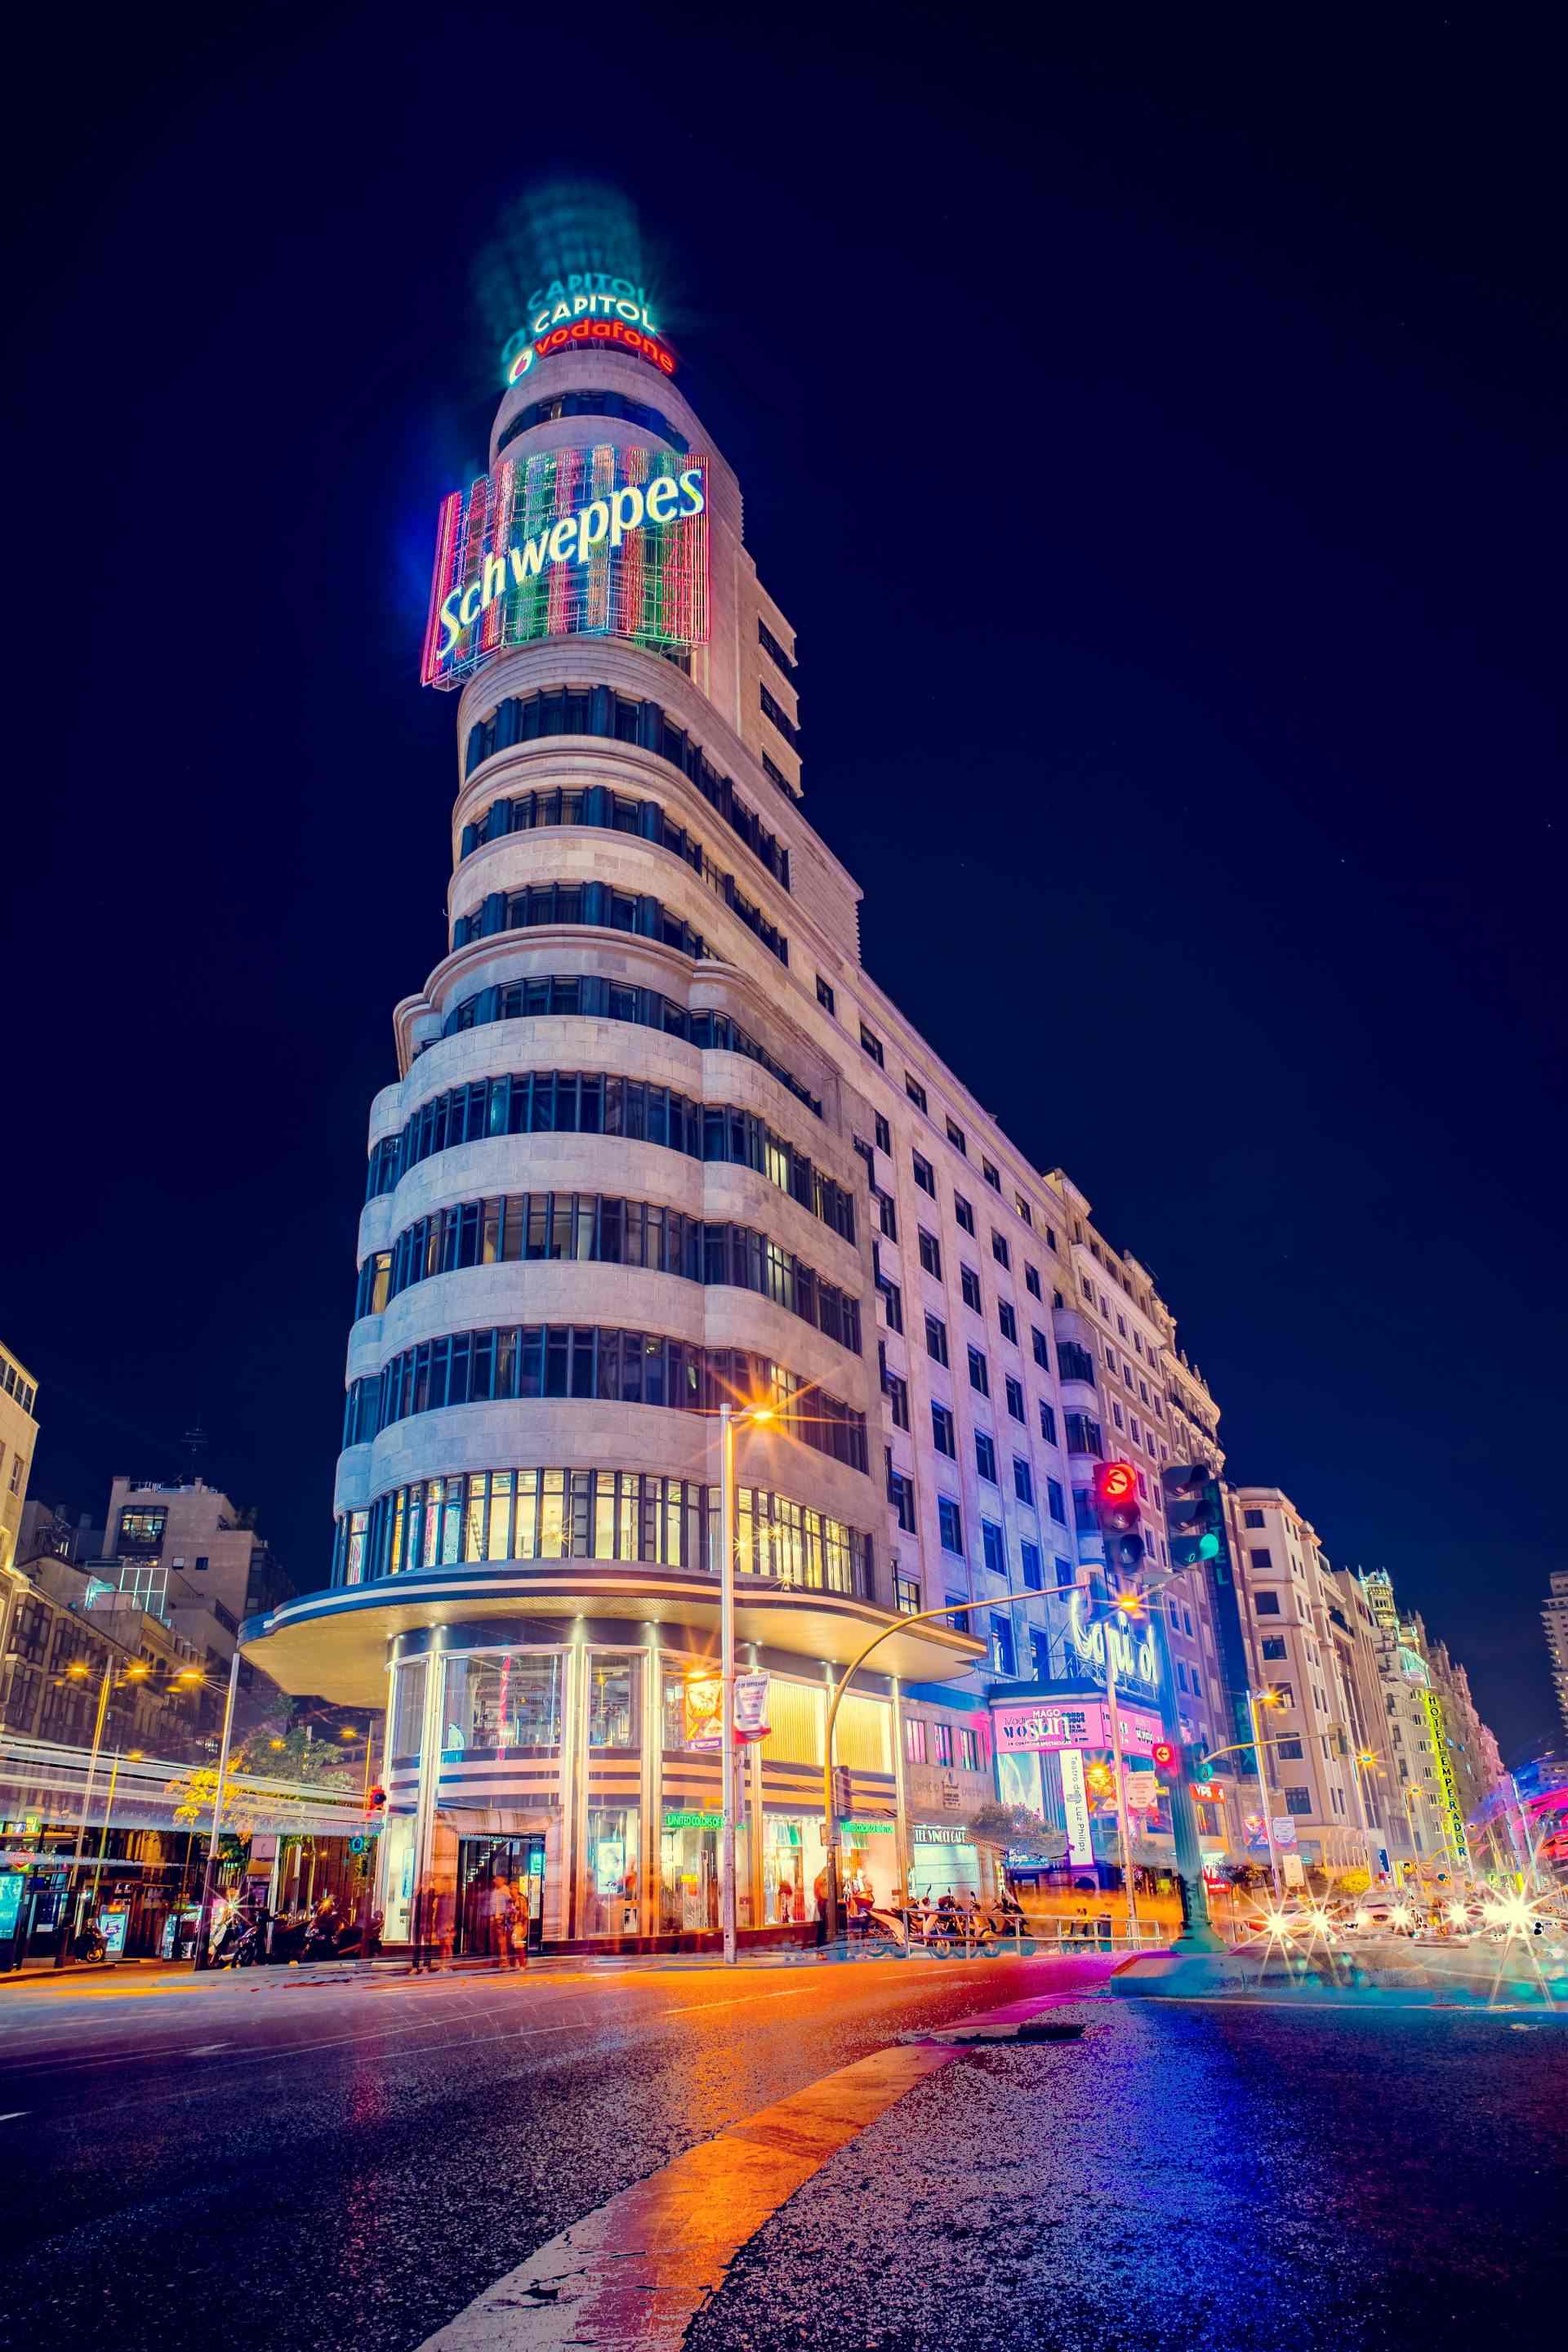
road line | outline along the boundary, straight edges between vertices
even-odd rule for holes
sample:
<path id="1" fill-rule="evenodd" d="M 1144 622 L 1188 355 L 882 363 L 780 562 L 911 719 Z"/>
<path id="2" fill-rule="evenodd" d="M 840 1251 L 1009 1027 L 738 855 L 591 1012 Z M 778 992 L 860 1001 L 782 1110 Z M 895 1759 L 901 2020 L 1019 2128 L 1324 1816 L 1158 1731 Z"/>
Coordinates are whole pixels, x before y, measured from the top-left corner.
<path id="1" fill-rule="evenodd" d="M 565 2352 L 565 2347 L 637 2345 L 637 2352 L 675 2352 L 700 2306 L 721 2285 L 732 2258 L 780 2206 L 832 2156 L 932 2073 L 952 2063 L 960 2053 L 952 2048 L 895 2045 L 837 2071 L 691 2148 L 552 2240 L 426 2342 L 419 2352 Z"/>

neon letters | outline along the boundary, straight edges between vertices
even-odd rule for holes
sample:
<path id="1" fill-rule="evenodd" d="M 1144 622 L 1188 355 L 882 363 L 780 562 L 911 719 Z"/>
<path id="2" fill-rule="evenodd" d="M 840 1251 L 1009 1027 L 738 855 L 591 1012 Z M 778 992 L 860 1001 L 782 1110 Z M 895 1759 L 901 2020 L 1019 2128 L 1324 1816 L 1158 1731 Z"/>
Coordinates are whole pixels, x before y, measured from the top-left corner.
<path id="1" fill-rule="evenodd" d="M 587 562 L 601 547 L 615 552 L 629 531 L 704 512 L 706 503 L 700 471 L 689 468 L 678 477 L 660 476 L 643 488 L 636 484 L 622 485 L 606 499 L 595 499 L 531 539 L 485 557 L 480 577 L 448 593 L 438 609 L 444 635 L 436 653 L 438 661 L 451 656 L 465 631 L 510 584 L 520 585 L 543 572 L 546 563 Z"/>

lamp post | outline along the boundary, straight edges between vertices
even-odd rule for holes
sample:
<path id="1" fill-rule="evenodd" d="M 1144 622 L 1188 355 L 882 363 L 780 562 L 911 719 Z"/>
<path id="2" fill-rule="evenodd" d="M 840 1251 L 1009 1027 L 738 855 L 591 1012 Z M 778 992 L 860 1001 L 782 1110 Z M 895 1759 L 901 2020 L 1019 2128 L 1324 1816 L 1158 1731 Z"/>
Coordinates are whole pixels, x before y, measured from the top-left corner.
<path id="1" fill-rule="evenodd" d="M 220 1828 L 225 1801 L 225 1785 L 231 1743 L 241 1653 L 237 1642 L 231 1663 L 217 1768 L 216 1772 L 212 1819 L 198 1918 L 195 1969 L 201 1971 L 210 1965 L 208 1944 L 211 1911 L 216 1877 Z"/>
<path id="2" fill-rule="evenodd" d="M 53 1960 L 54 1968 L 64 1967 L 76 1897 L 78 1879 L 82 1862 L 88 1818 L 111 1691 L 145 1677 L 149 1670 L 143 1662 L 129 1662 L 117 1685 L 113 1654 L 107 1657 L 100 1684 L 79 1819 Z M 79 1681 L 89 1672 L 84 1661 L 74 1661 L 64 1669 L 67 1675 Z"/>
<path id="3" fill-rule="evenodd" d="M 756 1403 L 738 1410 L 726 1401 L 719 1406 L 721 1452 L 721 1654 L 722 1732 L 721 1752 L 721 1916 L 723 1964 L 732 1967 L 737 1961 L 735 1764 L 737 1750 L 734 1718 L 735 1673 L 734 1586 L 737 1532 L 735 1517 L 734 1438 L 738 1426 L 768 1424 L 775 1418 L 773 1405 Z"/>
<path id="4" fill-rule="evenodd" d="M 1247 1694 L 1248 1712 L 1258 1771 L 1270 1872 L 1277 1903 L 1282 1899 L 1282 1873 L 1273 1823 L 1270 1794 L 1265 1773 L 1264 1752 L 1266 1745 L 1261 1734 L 1258 1709 L 1260 1705 L 1279 1705 L 1278 1695 L 1270 1687 L 1260 1693 L 1249 1688 Z"/>

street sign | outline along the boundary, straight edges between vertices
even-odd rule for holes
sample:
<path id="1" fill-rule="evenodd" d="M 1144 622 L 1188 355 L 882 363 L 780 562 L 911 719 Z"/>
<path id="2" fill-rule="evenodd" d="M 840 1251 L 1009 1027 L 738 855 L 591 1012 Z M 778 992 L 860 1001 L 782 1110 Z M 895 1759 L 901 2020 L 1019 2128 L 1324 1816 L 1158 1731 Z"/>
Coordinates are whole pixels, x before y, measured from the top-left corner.
<path id="1" fill-rule="evenodd" d="M 664 1826 L 667 1831 L 683 1829 L 717 1829 L 721 1827 L 723 1819 L 721 1811 L 686 1811 L 667 1812 L 664 1816 Z"/>

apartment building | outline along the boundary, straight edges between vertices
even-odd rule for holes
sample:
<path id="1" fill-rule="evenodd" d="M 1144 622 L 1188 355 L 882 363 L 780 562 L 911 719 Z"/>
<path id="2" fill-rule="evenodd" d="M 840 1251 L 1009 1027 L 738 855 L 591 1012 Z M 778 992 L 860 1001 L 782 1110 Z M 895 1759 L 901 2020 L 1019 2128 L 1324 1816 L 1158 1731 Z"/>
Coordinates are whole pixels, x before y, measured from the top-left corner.
<path id="1" fill-rule="evenodd" d="M 10 1349 L 0 1344 L 0 1574 L 15 1560 L 37 1433 L 36 1381 Z"/>

